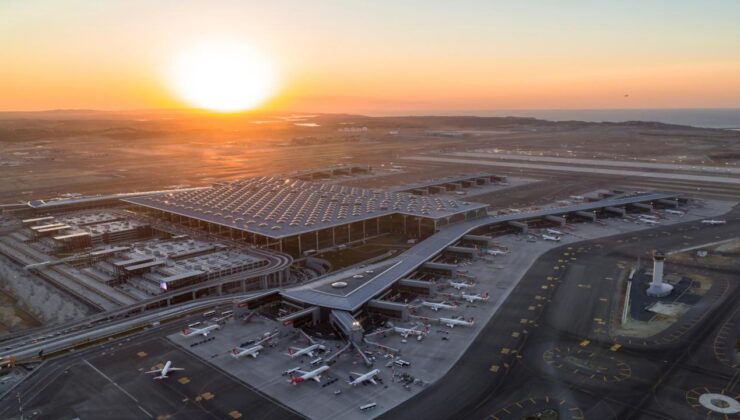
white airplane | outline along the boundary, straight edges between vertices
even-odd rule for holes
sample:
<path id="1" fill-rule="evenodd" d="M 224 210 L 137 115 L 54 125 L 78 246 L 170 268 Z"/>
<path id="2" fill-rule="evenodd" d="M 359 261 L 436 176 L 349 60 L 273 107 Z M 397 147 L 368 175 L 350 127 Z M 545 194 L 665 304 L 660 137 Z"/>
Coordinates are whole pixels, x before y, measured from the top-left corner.
<path id="1" fill-rule="evenodd" d="M 666 213 L 676 215 L 683 216 L 685 213 L 682 211 L 670 209 L 666 209 L 665 211 Z"/>
<path id="2" fill-rule="evenodd" d="M 726 220 L 708 219 L 706 220 L 702 220 L 701 223 L 704 224 L 713 225 L 717 225 L 726 224 Z"/>
<path id="3" fill-rule="evenodd" d="M 640 222 L 647 224 L 660 224 L 660 222 L 656 220 L 652 219 L 650 219 L 640 218 L 639 221 Z"/>
<path id="4" fill-rule="evenodd" d="M 563 234 L 564 233 L 558 230 L 548 228 L 546 231 L 547 233 L 553 235 L 562 236 Z"/>
<path id="5" fill-rule="evenodd" d="M 462 298 L 467 301 L 471 303 L 473 303 L 477 301 L 487 302 L 489 300 L 489 296 L 488 292 L 487 292 L 482 295 L 480 294 L 470 294 L 462 293 Z"/>
<path id="6" fill-rule="evenodd" d="M 198 335 L 207 336 L 213 331 L 220 329 L 220 325 L 214 324 L 206 327 L 202 328 L 189 327 L 182 330 L 182 335 L 186 337 L 190 337 Z"/>
<path id="7" fill-rule="evenodd" d="M 541 238 L 547 241 L 552 241 L 559 242 L 561 238 L 558 236 L 553 236 L 545 234 L 543 234 Z"/>
<path id="8" fill-rule="evenodd" d="M 461 282 L 449 281 L 449 285 L 457 290 L 470 288 L 474 286 L 471 283 Z"/>
<path id="9" fill-rule="evenodd" d="M 314 353 L 316 352 L 325 350 L 325 346 L 317 343 L 304 348 L 292 347 L 288 347 L 288 355 L 293 358 L 304 355 L 308 355 L 310 357 L 314 357 Z"/>
<path id="10" fill-rule="evenodd" d="M 422 306 L 428 307 L 435 311 L 438 311 L 442 309 L 454 309 L 458 307 L 454 305 L 453 305 L 443 302 L 442 303 L 432 302 L 423 301 Z"/>
<path id="11" fill-rule="evenodd" d="M 492 250 L 487 250 L 486 253 L 493 256 L 502 255 L 504 255 L 508 252 L 501 250 L 496 249 Z"/>
<path id="12" fill-rule="evenodd" d="M 252 347 L 247 348 L 243 348 L 238 346 L 232 349 L 231 352 L 232 357 L 236 358 L 240 358 L 246 356 L 251 356 L 256 359 L 260 351 L 264 349 L 263 343 L 270 340 L 274 338 L 279 334 L 273 333 L 268 332 L 264 334 L 262 339 L 254 343 Z"/>
<path id="13" fill-rule="evenodd" d="M 232 357 L 236 358 L 240 358 L 246 356 L 251 356 L 256 359 L 261 350 L 265 347 L 261 345 L 256 345 L 249 348 L 245 348 L 237 347 L 233 348 L 231 352 Z"/>
<path id="14" fill-rule="evenodd" d="M 657 220 L 658 218 L 657 216 L 649 215 L 640 215 L 639 217 L 640 219 Z"/>
<path id="15" fill-rule="evenodd" d="M 365 382 L 368 381 L 374 385 L 378 384 L 377 383 L 374 378 L 374 377 L 380 373 L 380 369 L 375 369 L 371 371 L 364 374 L 360 374 L 351 372 L 350 379 L 348 382 L 349 385 L 356 386 Z M 351 375 L 355 375 L 358 377 L 353 379 Z"/>
<path id="16" fill-rule="evenodd" d="M 149 374 L 158 373 L 159 375 L 152 378 L 158 380 L 162 380 L 168 378 L 168 373 L 175 371 L 182 371 L 186 369 L 173 367 L 171 361 L 167 361 L 164 366 L 160 369 L 155 369 L 144 373 Z"/>
<path id="17" fill-rule="evenodd" d="M 421 330 L 415 329 L 418 327 L 409 328 L 397 327 L 393 327 L 393 331 L 399 334 L 404 338 L 408 338 L 410 336 L 416 336 L 420 337 L 419 340 L 428 333 L 427 329 Z"/>
<path id="18" fill-rule="evenodd" d="M 465 320 L 462 316 L 457 318 L 439 318 L 439 321 L 443 324 L 451 328 L 457 325 L 462 326 L 474 326 L 474 318 L 470 318 L 469 320 Z"/>
<path id="19" fill-rule="evenodd" d="M 321 374 L 329 369 L 329 366 L 324 365 L 312 371 L 304 371 L 299 369 L 294 371 L 291 374 L 291 378 L 287 381 L 295 385 L 301 382 L 311 379 L 317 382 L 320 382 Z M 298 374 L 300 376 L 292 376 L 294 374 Z"/>

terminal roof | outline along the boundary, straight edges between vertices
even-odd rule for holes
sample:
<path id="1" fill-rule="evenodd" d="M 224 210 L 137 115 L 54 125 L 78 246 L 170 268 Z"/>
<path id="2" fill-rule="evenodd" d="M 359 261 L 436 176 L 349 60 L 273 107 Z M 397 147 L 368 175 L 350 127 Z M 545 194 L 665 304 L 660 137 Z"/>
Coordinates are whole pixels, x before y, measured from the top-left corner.
<path id="1" fill-rule="evenodd" d="M 289 178 L 257 177 L 234 182 L 218 184 L 206 189 L 133 198 L 124 201 L 144 206 L 274 238 L 281 238 L 397 213 L 413 216 L 436 219 L 487 207 L 485 204 L 461 202 L 456 200 L 417 196 L 410 194 L 304 181 Z"/>
<path id="2" fill-rule="evenodd" d="M 326 284 L 351 278 L 355 271 L 342 271 L 330 274 L 309 284 L 286 290 L 282 294 L 289 298 L 317 306 L 353 312 L 372 299 L 389 288 L 397 281 L 405 277 L 431 258 L 456 242 L 471 230 L 488 225 L 513 221 L 523 221 L 549 215 L 558 215 L 580 211 L 591 211 L 609 206 L 617 206 L 674 198 L 675 194 L 648 193 L 584 203 L 572 206 L 542 208 L 535 211 L 485 217 L 466 221 L 442 227 L 437 233 L 422 241 L 397 257 L 365 268 L 374 269 L 385 267 L 382 271 L 370 278 L 361 286 L 352 288 L 349 292 L 340 291 L 332 292 L 326 288 Z"/>

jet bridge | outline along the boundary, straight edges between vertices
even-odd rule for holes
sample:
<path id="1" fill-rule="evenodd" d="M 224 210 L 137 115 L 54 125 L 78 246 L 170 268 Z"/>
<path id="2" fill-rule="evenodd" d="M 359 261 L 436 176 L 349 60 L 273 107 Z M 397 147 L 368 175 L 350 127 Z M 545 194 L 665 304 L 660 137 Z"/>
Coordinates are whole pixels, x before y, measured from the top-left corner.
<path id="1" fill-rule="evenodd" d="M 299 327 L 306 324 L 313 325 L 319 322 L 320 318 L 320 308 L 316 306 L 312 306 L 289 314 L 278 318 L 275 320 L 286 326 Z"/>
<path id="2" fill-rule="evenodd" d="M 330 312 L 330 323 L 340 330 L 344 334 L 347 336 L 350 341 L 354 343 L 361 342 L 364 331 L 359 321 L 356 320 L 349 312 L 335 309 Z"/>
<path id="3" fill-rule="evenodd" d="M 368 311 L 376 313 L 391 318 L 396 318 L 405 321 L 409 319 L 409 309 L 407 304 L 400 303 L 376 299 L 374 299 L 368 302 L 367 307 Z"/>

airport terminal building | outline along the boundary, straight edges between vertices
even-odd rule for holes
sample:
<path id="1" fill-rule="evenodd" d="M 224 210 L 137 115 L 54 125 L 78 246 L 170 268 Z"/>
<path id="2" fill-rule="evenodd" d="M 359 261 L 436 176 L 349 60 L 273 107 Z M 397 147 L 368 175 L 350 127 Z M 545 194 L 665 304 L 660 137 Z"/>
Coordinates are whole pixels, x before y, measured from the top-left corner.
<path id="1" fill-rule="evenodd" d="M 216 184 L 209 188 L 139 197 L 124 200 L 146 213 L 175 222 L 284 252 L 296 257 L 310 255 L 320 250 L 339 247 L 355 243 L 386 233 L 399 233 L 420 239 L 431 236 L 442 226 L 486 216 L 488 205 L 444 198 L 362 188 L 276 177 L 255 177 L 232 182 Z"/>

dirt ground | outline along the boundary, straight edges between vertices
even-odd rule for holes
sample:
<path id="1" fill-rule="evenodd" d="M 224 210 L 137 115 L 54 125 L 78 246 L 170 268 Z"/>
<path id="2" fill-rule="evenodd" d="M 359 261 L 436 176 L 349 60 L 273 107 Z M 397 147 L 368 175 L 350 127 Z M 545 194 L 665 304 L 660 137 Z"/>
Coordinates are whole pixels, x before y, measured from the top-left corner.
<path id="1" fill-rule="evenodd" d="M 11 296 L 1 291 L 0 292 L 0 335 L 10 332 L 36 327 L 41 325 L 41 323 L 26 312 L 16 306 L 16 300 Z"/>
<path id="2" fill-rule="evenodd" d="M 92 113 L 44 113 L 40 114 L 0 114 L 0 179 L 13 181 L 0 183 L 0 203 L 49 198 L 66 193 L 106 193 L 139 191 L 186 185 L 206 185 L 215 181 L 258 175 L 277 175 L 299 170 L 353 162 L 375 165 L 401 165 L 402 174 L 344 182 L 349 185 L 382 187 L 473 171 L 464 165 L 436 169 L 431 174 L 427 167 L 403 162 L 399 158 L 419 153 L 474 150 L 493 147 L 503 152 L 538 151 L 582 157 L 607 157 L 611 159 L 675 160 L 734 166 L 740 164 L 740 132 L 691 128 L 645 123 L 602 124 L 507 118 L 437 117 L 374 118 L 348 115 L 319 115 L 301 120 L 318 123 L 317 127 L 296 126 L 295 119 L 262 116 L 202 117 L 191 115 L 148 115 Z M 347 127 L 368 127 L 365 131 L 350 133 L 342 130 Z M 496 203 L 496 197 L 489 197 L 487 202 Z"/>

